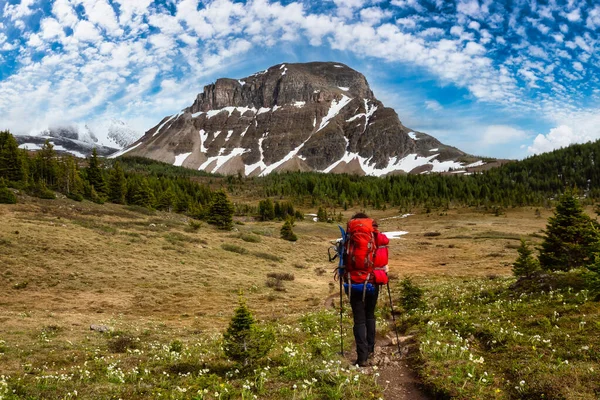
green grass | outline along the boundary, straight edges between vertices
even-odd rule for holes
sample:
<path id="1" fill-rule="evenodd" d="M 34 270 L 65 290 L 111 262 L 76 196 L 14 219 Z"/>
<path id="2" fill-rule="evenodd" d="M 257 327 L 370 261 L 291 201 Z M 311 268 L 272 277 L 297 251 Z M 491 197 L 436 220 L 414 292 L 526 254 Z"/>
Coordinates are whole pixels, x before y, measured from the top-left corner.
<path id="1" fill-rule="evenodd" d="M 427 306 L 413 313 L 403 315 L 399 325 L 417 335 L 419 347 L 414 360 L 425 385 L 439 395 L 462 399 L 482 398 L 503 399 L 597 399 L 600 392 L 599 368 L 600 356 L 600 304 L 591 300 L 587 291 L 568 288 L 559 290 L 537 290 L 531 293 L 511 289 L 514 279 L 496 279 L 448 280 L 426 281 Z"/>
<path id="2" fill-rule="evenodd" d="M 227 251 L 232 252 L 239 254 L 248 254 L 249 252 L 246 248 L 233 244 L 228 244 L 226 243 L 221 245 L 221 248 Z"/>
<path id="3" fill-rule="evenodd" d="M 0 377 L 0 398 L 6 400 L 48 398 L 109 398 L 138 399 L 157 398 L 180 399 L 313 399 L 370 399 L 381 397 L 381 388 L 376 385 L 377 375 L 364 374 L 353 367 L 344 366 L 338 356 L 337 313 L 324 311 L 306 314 L 297 320 L 289 320 L 284 323 L 263 323 L 267 329 L 271 329 L 276 335 L 275 345 L 266 358 L 247 368 L 229 361 L 222 351 L 221 335 L 200 334 L 186 339 L 177 338 L 177 331 L 168 331 L 161 325 L 138 327 L 120 327 L 121 331 L 108 334 L 94 333 L 81 342 L 70 342 L 68 329 L 54 326 L 46 326 L 35 339 L 35 345 L 28 349 L 17 347 L 0 340 L 0 355 L 18 359 L 21 364 L 20 372 Z M 51 349 L 68 346 L 68 354 L 55 355 Z"/>

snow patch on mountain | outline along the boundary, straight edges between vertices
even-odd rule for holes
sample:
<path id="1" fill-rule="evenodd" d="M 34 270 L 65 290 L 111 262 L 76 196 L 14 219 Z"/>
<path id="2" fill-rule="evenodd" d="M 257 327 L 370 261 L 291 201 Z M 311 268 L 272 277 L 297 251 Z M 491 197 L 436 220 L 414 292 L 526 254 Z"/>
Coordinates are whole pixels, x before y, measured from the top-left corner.
<path id="1" fill-rule="evenodd" d="M 335 99 L 331 101 L 330 108 L 327 115 L 322 119 L 319 129 L 317 129 L 317 132 L 327 126 L 330 120 L 336 117 L 339 113 L 352 99 L 342 94 L 342 98 L 339 102 Z"/>
<path id="2" fill-rule="evenodd" d="M 31 151 L 41 150 L 42 148 L 42 146 L 38 144 L 32 143 L 24 143 L 20 145 L 19 144 L 18 148 Z"/>
<path id="3" fill-rule="evenodd" d="M 115 153 L 111 154 L 108 158 L 113 159 L 120 156 L 125 154 L 130 151 L 136 148 L 142 144 L 142 142 L 139 142 L 133 146 Z"/>
<path id="4" fill-rule="evenodd" d="M 471 168 L 480 166 L 485 165 L 485 164 L 486 163 L 481 160 L 480 160 L 473 163 L 466 165 L 465 168 Z"/>
<path id="5" fill-rule="evenodd" d="M 183 162 L 192 154 L 190 151 L 189 153 L 185 153 L 181 154 L 175 156 L 175 162 L 172 164 L 175 166 L 182 166 Z"/>
<path id="6" fill-rule="evenodd" d="M 441 162 L 435 158 L 438 154 L 423 157 L 416 154 L 410 154 L 400 160 L 395 157 L 390 158 L 386 167 L 379 169 L 375 168 L 371 160 L 361 156 L 357 153 L 350 152 L 346 152 L 344 156 L 320 172 L 328 173 L 335 169 L 339 164 L 344 163 L 348 164 L 356 159 L 359 163 L 361 168 L 366 175 L 375 176 L 384 176 L 390 173 L 398 171 L 409 172 L 419 167 L 431 164 L 433 172 L 443 172 L 447 171 L 451 168 L 461 168 L 463 164 L 453 161 L 445 161 Z"/>
<path id="7" fill-rule="evenodd" d="M 226 155 L 221 155 L 209 157 L 199 168 L 199 170 L 206 170 L 210 165 L 216 161 L 215 166 L 211 170 L 206 172 L 216 173 L 220 167 L 224 165 L 228 161 L 234 157 L 243 154 L 250 150 L 243 148 L 235 148 L 231 149 L 230 153 Z"/>
<path id="8" fill-rule="evenodd" d="M 407 133 L 411 139 L 415 140 L 419 140 L 420 139 L 416 136 L 415 132 L 409 132 Z"/>
<path id="9" fill-rule="evenodd" d="M 205 143 L 208 137 L 208 133 L 202 129 L 199 131 L 200 139 L 200 151 L 204 154 L 207 150 L 206 146 L 205 148 Z"/>

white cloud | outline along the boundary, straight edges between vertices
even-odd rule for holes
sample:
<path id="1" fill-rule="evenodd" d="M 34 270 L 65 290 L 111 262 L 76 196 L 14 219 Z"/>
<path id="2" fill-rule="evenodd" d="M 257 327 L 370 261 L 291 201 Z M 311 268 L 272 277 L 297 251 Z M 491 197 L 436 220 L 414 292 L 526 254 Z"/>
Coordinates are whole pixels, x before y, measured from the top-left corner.
<path id="1" fill-rule="evenodd" d="M 596 29 L 600 28 L 600 5 L 596 5 L 594 8 L 588 11 L 588 17 L 586 21 L 586 27 L 590 29 Z"/>
<path id="2" fill-rule="evenodd" d="M 119 26 L 113 7 L 105 0 L 77 0 L 83 3 L 88 20 L 101 27 L 111 36 L 118 36 L 124 32 Z"/>
<path id="3" fill-rule="evenodd" d="M 52 12 L 56 17 L 62 26 L 73 28 L 78 21 L 78 18 L 69 0 L 55 0 L 52 7 Z"/>
<path id="4" fill-rule="evenodd" d="M 582 66 L 581 62 L 574 62 L 573 64 L 573 68 L 578 71 L 583 71 L 584 69 L 583 64 Z"/>
<path id="5" fill-rule="evenodd" d="M 489 0 L 483 0 L 481 3 L 477 0 L 459 0 L 457 7 L 457 11 L 459 14 L 463 14 L 476 19 L 482 19 L 489 14 L 489 4 L 492 2 Z"/>
<path id="6" fill-rule="evenodd" d="M 577 143 L 583 143 L 600 139 L 600 110 L 593 110 L 573 113 L 558 109 L 553 118 L 558 122 L 557 127 L 550 130 L 548 134 L 539 134 L 528 148 L 529 153 L 536 154 L 550 151 Z"/>
<path id="7" fill-rule="evenodd" d="M 476 21 L 471 21 L 468 26 L 471 29 L 478 31 L 480 28 L 480 23 Z"/>
<path id="8" fill-rule="evenodd" d="M 466 46 L 465 47 L 465 53 L 471 55 L 480 55 L 485 53 L 486 51 L 485 47 L 475 42 L 468 42 Z"/>
<path id="9" fill-rule="evenodd" d="M 435 111 L 439 111 L 443 109 L 443 106 L 438 102 L 434 100 L 427 100 L 429 101 L 425 101 L 426 110 L 427 109 Z"/>
<path id="10" fill-rule="evenodd" d="M 42 39 L 49 41 L 55 39 L 61 38 L 65 35 L 62 27 L 60 23 L 56 19 L 52 18 L 45 18 L 41 20 L 41 29 L 40 31 Z"/>
<path id="11" fill-rule="evenodd" d="M 565 18 L 566 18 L 571 22 L 576 22 L 580 20 L 581 18 L 581 13 L 580 9 L 574 9 L 574 10 L 570 12 L 565 14 Z"/>
<path id="12" fill-rule="evenodd" d="M 83 20 L 78 22 L 75 28 L 73 33 L 73 37 L 80 41 L 91 42 L 95 43 L 101 41 L 102 37 L 94 25 L 90 22 L 86 20 Z"/>
<path id="13" fill-rule="evenodd" d="M 17 20 L 30 15 L 35 12 L 35 9 L 31 7 L 34 6 L 37 0 L 21 0 L 21 2 L 17 4 L 12 5 L 6 2 L 4 8 L 4 15 L 8 17 L 13 21 Z"/>
<path id="14" fill-rule="evenodd" d="M 504 125 L 491 125 L 486 128 L 481 137 L 480 143 L 484 146 L 496 145 L 501 144 L 514 143 L 524 139 L 527 137 L 527 133 L 524 131 L 510 126 Z"/>
<path id="15" fill-rule="evenodd" d="M 360 13 L 361 20 L 371 25 L 375 25 L 380 23 L 384 19 L 390 18 L 393 14 L 387 10 L 385 11 L 378 7 L 370 7 L 361 10 Z"/>

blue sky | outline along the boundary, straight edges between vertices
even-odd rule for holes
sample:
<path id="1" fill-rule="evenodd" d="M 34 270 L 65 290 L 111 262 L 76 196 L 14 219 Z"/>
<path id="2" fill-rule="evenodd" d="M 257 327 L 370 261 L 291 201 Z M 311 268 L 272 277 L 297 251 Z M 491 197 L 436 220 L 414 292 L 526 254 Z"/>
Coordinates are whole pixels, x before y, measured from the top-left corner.
<path id="1" fill-rule="evenodd" d="M 117 118 L 144 132 L 163 118 L 191 104 L 204 85 L 219 77 L 240 78 L 281 62 L 340 61 L 364 73 L 376 95 L 386 105 L 394 108 L 407 127 L 434 135 L 447 144 L 453 145 L 473 154 L 509 158 L 520 158 L 566 145 L 600 138 L 600 61 L 598 49 L 600 26 L 600 4 L 591 0 L 576 1 L 408 0 L 239 1 L 221 0 L 0 0 L 0 129 L 7 128 L 18 134 L 35 132 L 52 125 L 75 122 L 82 123 Z"/>

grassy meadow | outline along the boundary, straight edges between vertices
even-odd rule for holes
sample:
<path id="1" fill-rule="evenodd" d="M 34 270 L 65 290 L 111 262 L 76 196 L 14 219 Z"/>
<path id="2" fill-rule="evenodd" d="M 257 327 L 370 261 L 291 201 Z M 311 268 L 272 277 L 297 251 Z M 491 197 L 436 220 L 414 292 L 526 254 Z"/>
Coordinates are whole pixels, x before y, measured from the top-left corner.
<path id="1" fill-rule="evenodd" d="M 119 205 L 19 197 L 19 204 L 0 206 L 0 399 L 77 398 L 110 399 L 164 398 L 169 399 L 348 399 L 390 398 L 376 368 L 357 370 L 337 354 L 339 344 L 337 311 L 325 305 L 337 291 L 325 251 L 338 234 L 336 225 L 299 220 L 294 228 L 298 242 L 289 242 L 279 239 L 280 222 L 257 222 L 238 218 L 233 231 L 221 232 L 204 223 L 192 224 L 186 216 Z M 593 399 L 598 393 L 599 306 L 578 289 L 521 295 L 511 290 L 510 270 L 521 237 L 537 244 L 551 210 L 520 207 L 499 216 L 470 208 L 428 213 L 416 209 L 405 219 L 395 210 L 373 211 L 381 230 L 410 232 L 390 244 L 390 272 L 395 279 L 410 276 L 425 289 L 426 306 L 396 318 L 412 344 L 409 357 L 427 390 L 439 397 L 474 398 L 530 398 Z M 223 355 L 221 337 L 242 294 L 260 325 L 273 332 L 277 340 L 268 357 L 249 368 L 239 368 Z M 346 348 L 351 349 L 351 318 L 345 315 Z M 105 325 L 111 329 L 105 333 L 90 330 L 90 325 Z M 382 318 L 390 316 L 383 296 L 380 300 Z M 400 293 L 397 279 L 390 282 L 396 299 Z M 391 329 L 381 322 L 382 334 Z"/>

